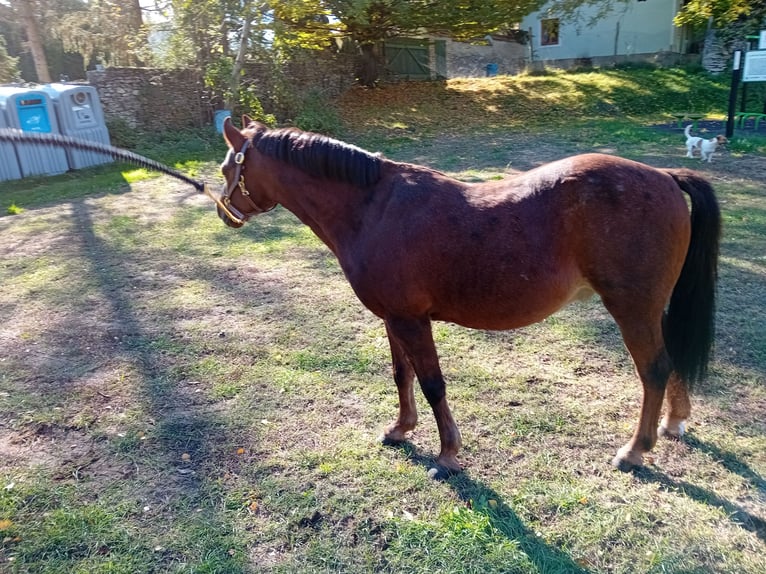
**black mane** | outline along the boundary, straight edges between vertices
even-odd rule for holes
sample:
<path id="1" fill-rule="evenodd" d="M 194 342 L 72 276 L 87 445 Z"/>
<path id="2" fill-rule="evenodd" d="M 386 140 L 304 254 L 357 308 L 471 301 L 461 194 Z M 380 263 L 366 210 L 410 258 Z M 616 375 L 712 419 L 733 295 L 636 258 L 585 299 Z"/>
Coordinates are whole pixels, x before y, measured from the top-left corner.
<path id="1" fill-rule="evenodd" d="M 380 179 L 382 159 L 378 156 L 352 145 L 318 134 L 300 131 L 292 128 L 269 130 L 255 135 L 253 142 L 255 148 L 261 153 L 289 164 L 315 177 L 342 181 L 361 187 L 367 187 L 376 183 Z"/>

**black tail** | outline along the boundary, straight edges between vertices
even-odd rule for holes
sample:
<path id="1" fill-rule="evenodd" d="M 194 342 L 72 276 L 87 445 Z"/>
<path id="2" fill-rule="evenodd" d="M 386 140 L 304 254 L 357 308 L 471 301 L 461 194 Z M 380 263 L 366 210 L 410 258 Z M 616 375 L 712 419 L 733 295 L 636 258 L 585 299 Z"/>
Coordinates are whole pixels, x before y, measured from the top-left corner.
<path id="1" fill-rule="evenodd" d="M 189 177 L 182 173 L 165 165 L 135 153 L 103 143 L 50 133 L 30 132 L 9 128 L 0 128 L 0 141 L 8 141 L 12 143 L 45 145 L 79 149 L 107 154 L 116 159 L 142 167 L 162 172 L 192 185 L 199 191 L 204 191 L 204 183 Z"/>
<path id="2" fill-rule="evenodd" d="M 713 189 L 707 181 L 689 169 L 667 170 L 682 190 L 689 195 L 691 202 L 691 240 L 681 274 L 672 294 L 664 327 L 665 344 L 676 371 L 690 388 L 705 377 L 711 353 L 714 336 L 716 284 L 721 224 L 720 210 Z"/>

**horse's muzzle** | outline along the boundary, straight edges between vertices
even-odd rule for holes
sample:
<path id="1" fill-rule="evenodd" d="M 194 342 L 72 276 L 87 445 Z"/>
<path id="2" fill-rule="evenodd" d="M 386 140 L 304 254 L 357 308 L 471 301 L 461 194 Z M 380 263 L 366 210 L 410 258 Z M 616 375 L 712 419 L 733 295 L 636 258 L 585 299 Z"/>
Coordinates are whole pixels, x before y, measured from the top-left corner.
<path id="1" fill-rule="evenodd" d="M 218 205 L 216 207 L 217 213 L 219 217 L 228 227 L 233 228 L 239 228 L 243 226 L 244 222 L 240 221 L 235 221 L 230 218 L 226 212 L 224 212 L 222 208 Z"/>

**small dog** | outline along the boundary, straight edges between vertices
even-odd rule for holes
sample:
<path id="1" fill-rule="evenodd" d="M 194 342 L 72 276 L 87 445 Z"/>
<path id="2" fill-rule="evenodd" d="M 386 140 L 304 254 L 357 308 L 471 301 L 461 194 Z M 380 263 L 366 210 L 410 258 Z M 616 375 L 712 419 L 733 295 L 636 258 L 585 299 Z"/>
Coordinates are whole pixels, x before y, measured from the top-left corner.
<path id="1" fill-rule="evenodd" d="M 693 125 L 690 124 L 685 127 L 684 133 L 686 137 L 686 144 L 687 152 L 686 157 L 693 158 L 695 149 L 699 149 L 701 158 L 701 162 L 707 160 L 708 164 L 712 161 L 712 157 L 718 146 L 728 143 L 728 139 L 722 135 L 718 135 L 710 139 L 706 139 L 699 137 L 691 136 L 690 131 Z"/>

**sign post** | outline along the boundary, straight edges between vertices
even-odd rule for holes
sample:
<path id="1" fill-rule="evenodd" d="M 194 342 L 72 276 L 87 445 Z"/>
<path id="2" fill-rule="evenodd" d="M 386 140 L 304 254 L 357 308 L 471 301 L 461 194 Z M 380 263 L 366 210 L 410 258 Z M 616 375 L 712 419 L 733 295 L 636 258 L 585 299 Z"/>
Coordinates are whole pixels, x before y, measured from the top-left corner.
<path id="1" fill-rule="evenodd" d="M 737 49 L 734 54 L 733 70 L 729 97 L 728 110 L 728 115 L 726 127 L 726 138 L 732 138 L 734 131 L 734 119 L 736 108 L 736 97 L 738 87 L 742 73 L 741 68 L 741 60 L 742 52 Z"/>

